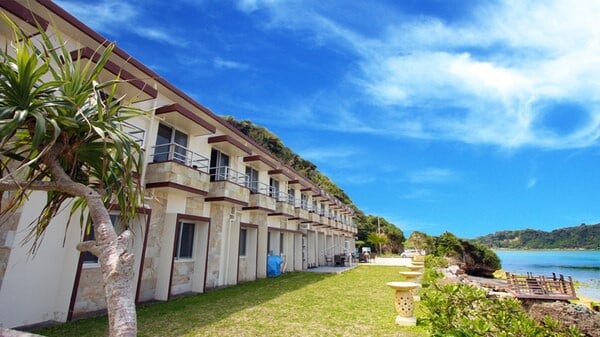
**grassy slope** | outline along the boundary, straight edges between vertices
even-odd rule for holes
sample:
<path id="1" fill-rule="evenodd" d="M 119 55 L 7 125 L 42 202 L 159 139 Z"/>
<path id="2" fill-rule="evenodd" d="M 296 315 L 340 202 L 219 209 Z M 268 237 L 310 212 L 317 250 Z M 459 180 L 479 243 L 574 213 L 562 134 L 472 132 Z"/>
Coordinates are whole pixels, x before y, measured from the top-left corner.
<path id="1" fill-rule="evenodd" d="M 398 273 L 403 267 L 371 266 L 361 266 L 344 274 L 287 273 L 278 278 L 261 280 L 211 292 L 177 299 L 164 303 L 144 305 L 138 308 L 138 336 L 399 336 L 416 337 L 427 336 L 423 326 L 407 328 L 395 325 L 394 291 L 386 286 L 386 282 L 403 280 Z M 74 322 L 35 332 L 48 336 L 106 336 L 107 319 L 101 317 Z"/>

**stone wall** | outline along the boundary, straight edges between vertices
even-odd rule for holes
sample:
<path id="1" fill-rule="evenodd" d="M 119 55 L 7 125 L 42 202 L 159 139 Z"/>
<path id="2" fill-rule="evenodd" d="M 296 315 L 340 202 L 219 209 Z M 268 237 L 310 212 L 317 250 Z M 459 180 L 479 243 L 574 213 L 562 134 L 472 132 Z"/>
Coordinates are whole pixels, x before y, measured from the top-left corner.
<path id="1" fill-rule="evenodd" d="M 166 162 L 152 163 L 147 166 L 146 179 L 146 183 L 153 183 L 170 182 L 196 189 L 204 191 L 207 191 L 209 187 L 209 179 L 208 175 L 197 170 L 174 161 L 168 161 Z"/>
<path id="2" fill-rule="evenodd" d="M 173 273 L 171 287 L 171 294 L 175 295 L 192 291 L 192 276 L 194 272 L 194 261 L 175 261 L 173 267 Z"/>
<path id="3" fill-rule="evenodd" d="M 152 213 L 149 228 L 147 244 L 143 265 L 142 278 L 139 291 L 139 296 L 138 300 L 142 302 L 152 300 L 155 298 L 156 289 L 158 277 L 158 266 L 161 249 L 160 241 L 163 234 L 163 230 L 164 226 L 168 193 L 159 189 L 153 190 Z M 166 250 L 173 248 L 167 246 Z"/>
<path id="4" fill-rule="evenodd" d="M 100 310 L 106 308 L 106 303 L 103 284 L 102 286 L 102 275 L 100 265 L 92 267 L 83 267 L 81 271 L 78 289 L 73 313 L 75 316 L 89 312 Z"/>
<path id="5" fill-rule="evenodd" d="M 229 221 L 228 217 L 229 217 L 231 207 L 226 207 L 225 204 L 215 203 L 211 205 L 211 222 L 209 238 L 210 236 L 208 251 L 206 285 L 205 285 L 207 289 L 216 288 L 219 284 L 219 273 L 221 272 L 220 263 L 222 256 L 223 235 L 224 227 L 224 222 Z"/>

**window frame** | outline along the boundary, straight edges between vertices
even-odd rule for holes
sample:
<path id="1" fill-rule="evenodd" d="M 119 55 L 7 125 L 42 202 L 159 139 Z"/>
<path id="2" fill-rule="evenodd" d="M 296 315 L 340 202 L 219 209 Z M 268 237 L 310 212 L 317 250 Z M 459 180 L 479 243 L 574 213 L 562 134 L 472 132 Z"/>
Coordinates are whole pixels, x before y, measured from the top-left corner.
<path id="1" fill-rule="evenodd" d="M 160 121 L 157 131 L 157 136 L 155 141 L 155 145 L 153 157 L 153 162 L 163 162 L 171 160 L 182 163 L 187 162 L 187 154 L 189 142 L 189 135 L 181 130 Z M 161 127 L 164 132 L 168 129 L 170 133 L 168 143 L 159 143 L 159 139 L 167 139 L 166 134 L 161 136 Z M 174 144 L 178 145 L 173 150 L 172 158 L 170 158 L 171 152 L 171 147 Z M 155 153 L 159 151 L 159 155 Z"/>
<path id="2" fill-rule="evenodd" d="M 247 256 L 248 232 L 247 228 L 240 228 L 239 245 L 239 250 L 238 255 L 241 257 L 245 257 Z"/>
<path id="3" fill-rule="evenodd" d="M 250 166 L 246 166 L 245 171 L 246 179 L 246 187 L 250 189 L 250 191 L 254 193 L 258 193 L 259 189 L 258 190 L 259 176 L 259 171 Z"/>
<path id="4" fill-rule="evenodd" d="M 209 165 L 210 182 L 220 181 L 224 181 L 228 180 L 228 169 L 230 166 L 230 162 L 231 158 L 228 154 L 221 151 L 215 148 L 211 148 L 211 155 Z"/>
<path id="5" fill-rule="evenodd" d="M 179 261 L 189 261 L 194 259 L 196 235 L 196 223 L 192 222 L 180 221 L 177 226 L 177 229 L 175 235 L 175 239 L 174 260 Z M 182 242 L 189 243 L 190 247 L 186 247 L 186 250 L 189 250 L 189 255 L 182 256 Z M 191 239 L 187 237 L 187 240 L 182 240 L 184 233 L 186 228 L 191 228 Z"/>
<path id="6" fill-rule="evenodd" d="M 83 256 L 83 266 L 86 268 L 100 267 L 99 258 L 90 252 L 86 251 L 87 252 L 82 252 Z M 120 223 L 120 215 L 116 213 L 111 213 L 113 214 L 109 214 L 111 221 L 111 223 L 115 229 L 118 235 L 122 233 L 124 230 L 123 226 Z M 84 235 L 83 241 L 95 240 L 95 236 L 94 231 L 92 224 L 88 224 L 86 228 L 86 232 Z"/>
<path id="7" fill-rule="evenodd" d="M 270 196 L 278 201 L 279 201 L 280 182 L 276 179 L 271 177 L 269 182 L 270 190 Z"/>

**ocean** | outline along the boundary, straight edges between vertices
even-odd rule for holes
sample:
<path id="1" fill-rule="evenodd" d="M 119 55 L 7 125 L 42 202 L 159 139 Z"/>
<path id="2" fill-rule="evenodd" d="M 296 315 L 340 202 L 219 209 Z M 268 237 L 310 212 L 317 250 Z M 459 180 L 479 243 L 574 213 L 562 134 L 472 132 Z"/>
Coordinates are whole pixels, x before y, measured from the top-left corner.
<path id="1" fill-rule="evenodd" d="M 495 252 L 501 260 L 503 270 L 519 274 L 525 274 L 528 272 L 538 275 L 551 275 L 552 273 L 561 274 L 565 276 L 570 276 L 575 280 L 581 282 L 580 287 L 576 289 L 576 293 L 600 302 L 600 251 L 573 251 L 551 250 L 495 250 Z"/>

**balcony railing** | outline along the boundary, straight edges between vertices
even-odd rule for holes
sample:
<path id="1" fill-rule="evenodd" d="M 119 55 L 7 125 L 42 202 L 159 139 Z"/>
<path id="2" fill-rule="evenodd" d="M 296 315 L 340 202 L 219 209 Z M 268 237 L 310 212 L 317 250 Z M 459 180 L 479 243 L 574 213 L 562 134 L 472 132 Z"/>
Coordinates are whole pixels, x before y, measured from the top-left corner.
<path id="1" fill-rule="evenodd" d="M 289 202 L 289 194 L 280 191 L 274 187 L 257 181 L 250 181 L 246 180 L 244 185 L 252 191 L 250 192 L 262 194 L 273 198 L 277 201 L 285 201 Z M 293 200 L 292 203 L 293 205 Z"/>
<path id="2" fill-rule="evenodd" d="M 123 121 L 122 124 L 123 131 L 124 131 L 130 135 L 134 140 L 138 144 L 143 147 L 144 143 L 145 135 L 145 130 L 139 127 L 127 122 Z"/>
<path id="3" fill-rule="evenodd" d="M 170 143 L 159 145 L 153 147 L 153 162 L 158 162 L 173 161 L 178 162 L 186 166 L 201 170 L 206 170 L 208 167 L 209 159 L 199 154 L 192 151 L 187 148 L 175 143 Z"/>
<path id="4" fill-rule="evenodd" d="M 220 166 L 216 167 L 210 167 L 210 181 L 227 181 L 243 186 L 247 186 L 246 183 L 248 179 L 246 175 L 235 170 L 227 166 Z"/>

